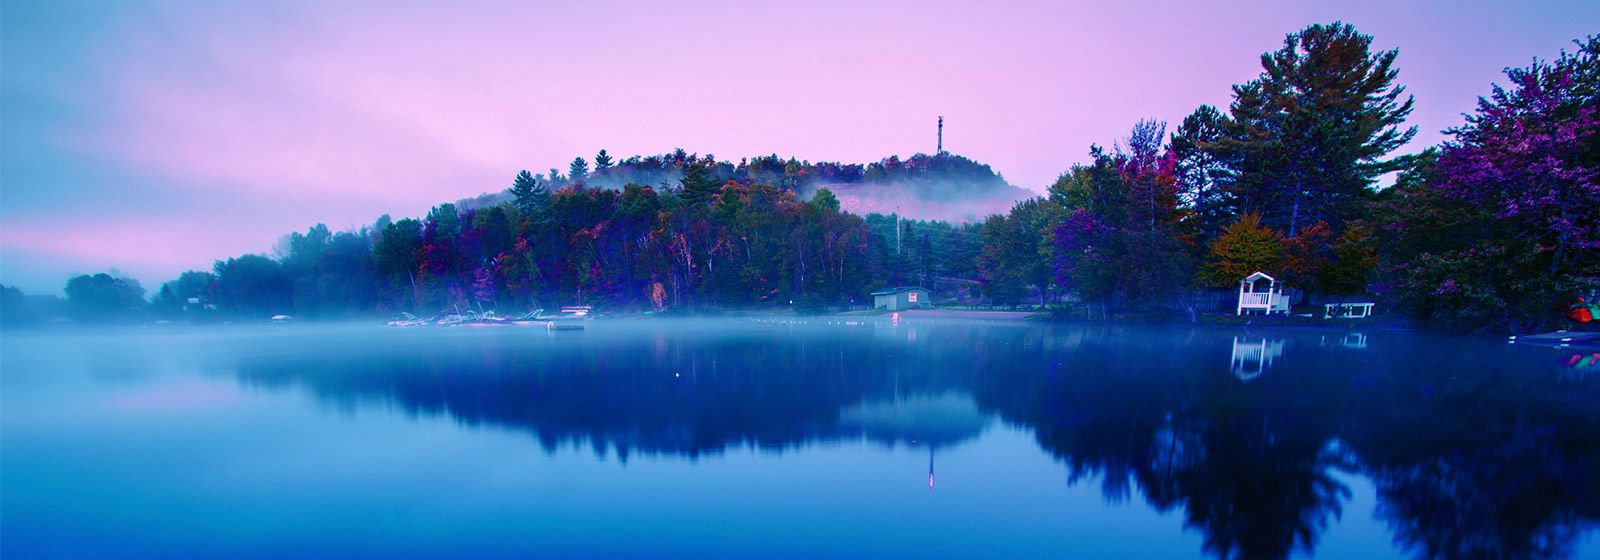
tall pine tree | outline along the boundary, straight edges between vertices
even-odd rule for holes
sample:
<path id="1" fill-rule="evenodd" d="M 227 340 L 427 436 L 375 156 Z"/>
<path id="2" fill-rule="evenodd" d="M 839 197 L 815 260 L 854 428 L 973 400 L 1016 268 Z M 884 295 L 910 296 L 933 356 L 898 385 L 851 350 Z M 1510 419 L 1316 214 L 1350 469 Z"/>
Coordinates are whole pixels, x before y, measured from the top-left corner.
<path id="1" fill-rule="evenodd" d="M 1264 225 L 1288 231 L 1291 236 L 1302 226 L 1324 220 L 1337 228 L 1356 214 L 1378 176 L 1403 168 L 1409 158 L 1384 159 L 1414 136 L 1417 128 L 1401 128 L 1414 102 L 1395 81 L 1397 49 L 1371 53 L 1372 37 L 1360 34 L 1352 25 L 1336 22 L 1330 25 L 1314 25 L 1287 36 L 1282 49 L 1262 55 L 1263 72 L 1253 81 L 1237 86 L 1225 137 L 1211 147 L 1236 166 L 1233 189 L 1244 212 L 1260 212 Z"/>
<path id="2" fill-rule="evenodd" d="M 568 177 L 571 182 L 577 184 L 581 184 L 586 180 L 589 173 L 588 162 L 580 156 L 576 158 L 570 163 Z"/>
<path id="3" fill-rule="evenodd" d="M 703 164 L 696 163 L 686 166 L 684 177 L 680 180 L 681 187 L 680 196 L 691 205 L 698 205 L 707 203 L 718 190 L 719 185 Z"/>
<path id="4" fill-rule="evenodd" d="M 1171 137 L 1171 152 L 1176 160 L 1177 194 L 1181 206 L 1186 210 L 1186 233 L 1193 234 L 1202 245 L 1219 235 L 1233 218 L 1231 193 L 1225 188 L 1231 181 L 1231 168 L 1213 151 L 1205 148 L 1222 140 L 1227 118 L 1211 105 L 1202 105 L 1184 119 L 1178 129 Z"/>
<path id="5" fill-rule="evenodd" d="M 533 216 L 549 204 L 549 194 L 545 187 L 527 171 L 523 170 L 516 175 L 510 191 L 514 199 L 513 204 L 523 216 Z"/>

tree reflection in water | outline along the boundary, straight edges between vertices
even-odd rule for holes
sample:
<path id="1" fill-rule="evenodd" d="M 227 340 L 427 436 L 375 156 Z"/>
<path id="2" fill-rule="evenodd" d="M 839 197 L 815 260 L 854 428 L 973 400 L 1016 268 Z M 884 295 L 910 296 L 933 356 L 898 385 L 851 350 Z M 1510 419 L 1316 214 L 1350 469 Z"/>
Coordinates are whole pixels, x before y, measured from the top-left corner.
<path id="1" fill-rule="evenodd" d="M 1548 367 L 1494 367 L 1494 352 L 1479 348 L 1459 357 L 1465 362 L 1491 365 L 1423 368 L 1402 380 L 1390 380 L 1362 416 L 1385 424 L 1367 424 L 1358 441 L 1367 473 L 1377 484 L 1380 497 L 1379 513 L 1394 529 L 1396 542 L 1419 555 L 1434 558 L 1558 558 L 1570 556 L 1573 543 L 1600 518 L 1600 406 L 1593 382 L 1575 383 Z"/>
<path id="2" fill-rule="evenodd" d="M 1600 515 L 1600 382 L 1560 375 L 1547 355 L 1468 340 L 1432 340 L 1403 334 L 1330 345 L 1327 334 L 1254 337 L 1276 353 L 1271 366 L 1245 380 L 1235 375 L 1237 338 L 1231 333 L 1149 328 L 1074 327 L 960 322 L 883 325 L 869 319 L 863 326 L 814 321 L 601 322 L 581 336 L 548 339 L 510 328 L 490 333 L 388 332 L 354 342 L 337 339 L 291 349 L 233 354 L 248 357 L 226 367 L 245 384 L 276 388 L 298 386 L 346 407 L 379 400 L 417 415 L 445 414 L 465 424 L 527 431 L 552 450 L 564 445 L 591 445 L 597 452 L 671 454 L 693 458 L 739 446 L 777 450 L 848 438 L 936 448 L 975 439 L 994 416 L 1033 432 L 1040 446 L 1065 465 L 1069 485 L 1097 479 L 1106 501 L 1124 502 L 1137 493 L 1158 511 L 1183 510 L 1186 526 L 1202 531 L 1204 552 L 1223 558 L 1281 558 L 1316 546 L 1319 535 L 1340 516 L 1352 492 L 1335 476 L 1341 471 L 1370 478 L 1378 488 L 1378 515 L 1390 525 L 1397 545 L 1423 558 L 1562 557 Z"/>

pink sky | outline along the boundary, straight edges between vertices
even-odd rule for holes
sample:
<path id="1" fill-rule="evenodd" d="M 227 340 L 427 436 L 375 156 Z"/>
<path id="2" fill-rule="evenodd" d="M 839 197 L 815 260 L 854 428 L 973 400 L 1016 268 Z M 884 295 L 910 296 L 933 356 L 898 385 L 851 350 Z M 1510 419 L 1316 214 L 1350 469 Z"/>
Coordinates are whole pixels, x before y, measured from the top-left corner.
<path id="1" fill-rule="evenodd" d="M 1199 104 L 1227 105 L 1231 85 L 1255 76 L 1260 53 L 1278 47 L 1284 34 L 1314 22 L 1350 21 L 1384 48 L 1400 48 L 1401 80 L 1417 98 L 1418 149 L 1441 140 L 1438 130 L 1456 124 L 1504 67 L 1554 55 L 1574 38 L 1600 30 L 1594 9 L 1581 3 L 1393 2 L 1221 2 L 1045 3 L 869 2 L 777 3 L 399 3 L 395 2 L 137 3 L 77 14 L 54 3 L 7 3 L 6 63 L 30 59 L 4 76 L 6 134 L 0 209 L 0 282 L 55 293 L 68 274 L 117 267 L 137 275 L 151 291 L 180 271 L 244 252 L 266 252 L 279 235 L 322 221 L 337 229 L 368 223 L 379 214 L 418 215 L 431 205 L 504 188 L 518 168 L 542 171 L 604 148 L 618 157 L 683 149 L 728 158 L 775 153 L 808 159 L 862 162 L 934 150 L 934 116 L 946 114 L 946 149 L 991 165 L 1020 187 L 1040 190 L 1085 153 L 1090 143 L 1110 144 L 1142 117 L 1177 121 Z M 47 23 L 81 18 L 89 31 Z"/>

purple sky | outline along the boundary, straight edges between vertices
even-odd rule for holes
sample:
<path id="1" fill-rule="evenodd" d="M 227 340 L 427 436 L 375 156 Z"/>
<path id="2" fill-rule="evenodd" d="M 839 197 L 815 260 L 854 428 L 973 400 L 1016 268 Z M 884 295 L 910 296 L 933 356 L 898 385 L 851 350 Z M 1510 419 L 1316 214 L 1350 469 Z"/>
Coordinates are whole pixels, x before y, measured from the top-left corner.
<path id="1" fill-rule="evenodd" d="M 140 279 L 151 292 L 185 268 L 208 269 L 215 258 L 269 250 L 278 236 L 322 221 L 337 229 L 369 223 L 379 214 L 420 215 L 431 205 L 504 188 L 518 169 L 544 170 L 605 148 L 615 156 L 662 153 L 678 147 L 727 159 L 771 153 L 808 159 L 862 162 L 934 150 L 934 116 L 946 114 L 946 149 L 990 164 L 1018 186 L 1040 190 L 1085 154 L 1089 143 L 1111 144 L 1141 117 L 1178 121 L 1200 103 L 1227 105 L 1231 86 L 1258 73 L 1258 56 L 1307 23 L 1345 20 L 1374 37 L 1379 48 L 1400 48 L 1400 79 L 1418 99 L 1411 122 L 1422 129 L 1411 151 L 1437 142 L 1507 66 L 1555 55 L 1575 38 L 1600 31 L 1600 13 L 1591 2 L 1082 2 L 1078 3 L 814 2 L 551 3 L 355 2 L 44 2 L 8 0 L 0 19 L 0 282 L 38 293 L 58 293 L 68 275 L 116 267 Z"/>

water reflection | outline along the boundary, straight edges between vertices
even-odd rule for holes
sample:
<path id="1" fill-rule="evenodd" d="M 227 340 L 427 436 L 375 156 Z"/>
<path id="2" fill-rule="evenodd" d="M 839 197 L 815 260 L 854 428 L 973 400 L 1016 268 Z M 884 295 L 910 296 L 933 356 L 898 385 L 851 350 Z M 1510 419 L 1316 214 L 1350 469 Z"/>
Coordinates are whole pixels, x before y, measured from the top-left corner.
<path id="1" fill-rule="evenodd" d="M 1256 338 L 1235 336 L 1233 340 L 1230 368 L 1241 381 L 1250 381 L 1263 373 L 1283 354 L 1286 341 L 1280 338 Z"/>
<path id="2" fill-rule="evenodd" d="M 898 396 L 891 401 L 863 403 L 851 406 L 840 411 L 839 422 L 841 433 L 853 434 L 858 432 L 863 438 L 892 446 L 901 445 L 916 448 L 926 448 L 929 454 L 928 483 L 930 490 L 935 487 L 934 466 L 935 453 L 938 449 L 957 445 L 977 438 L 992 423 L 992 415 L 980 409 L 970 395 L 951 392 L 931 395 Z"/>
<path id="3" fill-rule="evenodd" d="M 957 323 L 792 323 L 739 322 L 737 330 L 691 323 L 598 323 L 582 336 L 552 339 L 507 332 L 428 339 L 429 333 L 390 332 L 361 342 L 328 340 L 272 352 L 229 352 L 217 369 L 252 387 L 306 389 L 326 401 L 360 410 L 363 402 L 384 403 L 415 415 L 447 415 L 459 422 L 527 432 L 549 449 L 580 444 L 624 461 L 637 452 L 697 457 L 741 446 L 788 450 L 826 441 L 861 440 L 928 450 L 931 487 L 935 452 L 979 438 L 995 419 L 1032 431 L 1038 444 L 1064 466 L 1068 484 L 1098 484 L 1106 501 L 1123 502 L 1137 496 L 1159 511 L 1181 511 L 1186 526 L 1202 533 L 1204 553 L 1223 558 L 1279 558 L 1317 547 L 1319 536 L 1342 516 L 1351 494 L 1340 473 L 1369 478 L 1378 489 L 1378 515 L 1391 529 L 1396 546 L 1418 557 L 1563 557 L 1600 516 L 1600 383 L 1564 375 L 1547 354 L 1468 341 L 1302 335 L 1252 338 L 1185 330 Z"/>

